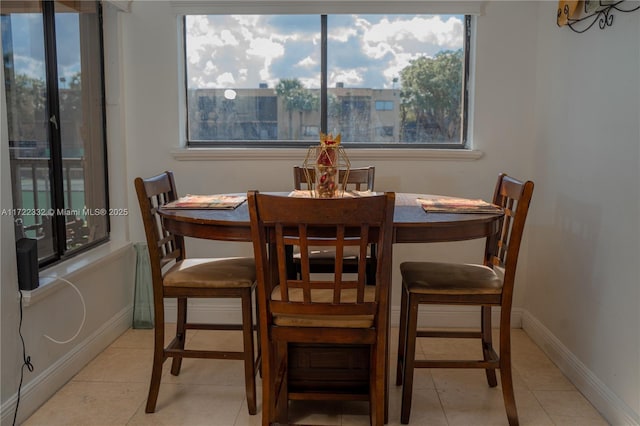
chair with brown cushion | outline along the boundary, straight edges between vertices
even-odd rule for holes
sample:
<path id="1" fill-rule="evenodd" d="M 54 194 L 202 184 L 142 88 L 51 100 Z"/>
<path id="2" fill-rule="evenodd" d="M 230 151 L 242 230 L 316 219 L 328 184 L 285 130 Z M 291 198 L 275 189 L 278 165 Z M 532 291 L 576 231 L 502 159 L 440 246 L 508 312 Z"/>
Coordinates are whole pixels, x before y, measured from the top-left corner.
<path id="1" fill-rule="evenodd" d="M 262 194 L 252 191 L 247 195 L 258 278 L 258 303 L 260 311 L 260 332 L 263 355 L 262 373 L 263 385 L 262 425 L 268 425 L 275 422 L 288 423 L 288 400 L 368 400 L 370 404 L 371 424 L 383 425 L 385 412 L 386 362 L 388 332 L 393 218 L 395 193 L 365 197 L 324 199 L 287 197 Z M 369 345 L 369 392 L 346 392 L 336 393 L 329 390 L 310 390 L 289 385 L 288 352 L 292 343 L 304 344 Z M 311 277 L 309 249 L 312 245 L 333 248 L 337 255 L 331 277 Z M 359 250 L 357 276 L 352 278 L 343 275 L 342 255 L 346 247 L 355 247 Z M 376 261 L 375 286 L 365 284 L 366 252 L 369 245 L 376 243 L 380 249 Z M 293 278 L 287 275 L 286 247 L 291 245 L 299 247 L 302 276 Z"/>
<path id="2" fill-rule="evenodd" d="M 213 258 L 199 259 L 186 257 L 183 237 L 172 234 L 163 228 L 157 208 L 178 198 L 173 173 L 169 171 L 147 179 L 135 178 L 135 185 L 145 230 L 151 265 L 155 320 L 153 365 L 149 392 L 145 412 L 150 413 L 155 411 L 162 373 L 162 365 L 167 358 L 173 358 L 170 374 L 179 375 L 183 358 L 200 358 L 244 360 L 246 395 L 249 413 L 256 414 L 256 395 L 255 370 L 260 360 L 260 346 L 254 351 L 252 295 L 256 286 L 255 261 L 251 258 Z M 206 324 L 189 322 L 187 316 L 188 298 L 238 298 L 242 303 L 242 324 Z M 185 349 L 186 330 L 243 330 L 243 350 L 234 352 Z M 176 335 L 165 348 L 165 328 L 164 301 L 169 298 L 177 298 Z"/>
<path id="3" fill-rule="evenodd" d="M 404 262 L 400 265 L 402 281 L 401 311 L 396 385 L 403 385 L 402 397 L 401 422 L 406 425 L 409 421 L 412 399 L 414 368 L 485 368 L 489 387 L 497 386 L 495 369 L 499 369 L 506 412 L 510 425 L 518 425 L 518 420 L 512 380 L 510 345 L 510 322 L 513 290 L 518 256 L 525 223 L 534 186 L 532 181 L 523 182 L 500 173 L 495 189 L 493 203 L 502 207 L 504 214 L 499 234 L 487 239 L 483 265 L 428 262 Z M 417 328 L 417 317 L 419 304 L 438 305 L 475 305 L 480 307 L 480 328 L 476 331 L 440 331 Z M 483 355 L 483 360 L 431 360 L 415 359 L 416 340 L 420 337 L 447 338 L 480 338 Z M 492 346 L 491 323 L 491 306 L 500 307 L 499 342 L 499 356 Z"/>
<path id="4" fill-rule="evenodd" d="M 374 191 L 375 166 L 366 166 L 368 167 L 353 168 L 349 169 L 344 188 L 340 187 L 344 190 L 369 191 Z M 311 253 L 310 263 L 311 273 L 319 273 L 332 272 L 334 267 L 335 257 L 335 252 L 328 248 L 314 247 Z M 315 179 L 315 168 L 294 166 L 293 170 L 294 176 L 294 189 L 299 190 L 309 190 L 313 187 L 309 183 L 309 179 L 313 182 Z M 357 250 L 349 247 L 345 250 L 343 263 L 344 273 L 352 273 L 357 271 Z M 373 246 L 371 252 L 367 255 L 371 257 L 369 265 L 369 275 L 368 282 L 372 283 L 374 270 L 375 258 L 375 246 Z M 300 274 L 300 259 L 298 253 L 294 251 L 293 264 L 298 275 Z M 339 182 L 344 182 L 346 169 L 339 169 Z"/>

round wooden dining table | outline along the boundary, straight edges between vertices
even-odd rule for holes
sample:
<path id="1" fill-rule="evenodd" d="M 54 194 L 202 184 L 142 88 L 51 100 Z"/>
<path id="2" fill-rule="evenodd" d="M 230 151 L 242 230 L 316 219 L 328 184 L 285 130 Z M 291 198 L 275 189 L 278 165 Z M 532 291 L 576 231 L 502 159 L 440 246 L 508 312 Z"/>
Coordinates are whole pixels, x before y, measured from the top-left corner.
<path id="1" fill-rule="evenodd" d="M 338 395 L 346 391 L 361 394 L 364 400 L 368 400 L 369 364 L 368 347 L 360 345 L 346 345 L 336 346 L 316 344 L 312 345 L 299 344 L 290 346 L 289 355 L 288 386 L 298 392 L 313 392 L 317 390 L 334 392 Z M 502 214 L 425 212 L 418 200 L 442 196 L 406 193 L 396 193 L 393 230 L 393 243 L 428 243 L 467 240 L 487 237 L 497 234 L 501 222 Z M 228 241 L 252 242 L 248 206 L 245 202 L 234 209 L 174 209 L 160 208 L 159 212 L 163 220 L 164 227 L 172 233 L 188 237 Z M 385 404 L 388 409 L 388 392 L 386 392 Z M 268 194 L 288 195 L 290 193 L 273 193 Z"/>
<path id="2" fill-rule="evenodd" d="M 498 231 L 501 214 L 426 212 L 418 202 L 419 198 L 426 199 L 441 196 L 407 193 L 396 193 L 393 230 L 394 234 L 393 243 L 423 243 L 456 241 L 483 238 L 494 234 Z M 215 240 L 251 242 L 251 234 L 248 207 L 246 201 L 234 209 L 170 209 L 160 208 L 159 212 L 163 219 L 164 228 L 175 234 L 190 237 Z M 286 192 L 269 194 L 289 195 Z"/>

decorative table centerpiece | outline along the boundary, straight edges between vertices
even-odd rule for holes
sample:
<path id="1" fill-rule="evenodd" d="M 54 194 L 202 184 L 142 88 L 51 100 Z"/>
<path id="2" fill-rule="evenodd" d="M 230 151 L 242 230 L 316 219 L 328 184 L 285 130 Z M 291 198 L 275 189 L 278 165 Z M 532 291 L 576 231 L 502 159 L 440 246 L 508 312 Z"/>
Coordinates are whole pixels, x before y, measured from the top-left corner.
<path id="1" fill-rule="evenodd" d="M 348 158 L 343 148 L 340 144 L 341 140 L 341 135 L 333 136 L 330 132 L 328 135 L 320 133 L 320 146 L 313 146 L 309 148 L 304 162 L 304 166 L 308 187 L 312 189 L 314 197 L 323 198 L 332 198 L 342 196 L 347 184 L 350 165 Z"/>

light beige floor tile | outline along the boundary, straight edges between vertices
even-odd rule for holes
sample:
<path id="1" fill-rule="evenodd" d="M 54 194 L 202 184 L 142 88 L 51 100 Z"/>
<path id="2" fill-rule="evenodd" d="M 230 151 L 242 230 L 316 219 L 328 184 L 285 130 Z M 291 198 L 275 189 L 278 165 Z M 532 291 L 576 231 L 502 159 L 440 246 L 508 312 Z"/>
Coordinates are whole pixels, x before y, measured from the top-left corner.
<path id="1" fill-rule="evenodd" d="M 114 341 L 110 346 L 112 348 L 142 349 L 148 349 L 153 350 L 154 336 L 154 330 L 150 329 L 129 329 Z"/>
<path id="2" fill-rule="evenodd" d="M 413 386 L 414 389 L 435 389 L 435 385 L 431 369 L 424 369 L 414 369 L 414 373 Z M 395 387 L 396 380 L 396 370 L 394 365 L 392 370 L 393 374 L 390 378 L 390 386 Z"/>
<path id="3" fill-rule="evenodd" d="M 514 373 L 518 375 L 530 390 L 571 390 L 575 389 L 571 383 L 553 363 L 549 359 L 539 347 L 529 338 L 524 331 L 520 329 L 512 330 L 512 366 Z"/>
<path id="4" fill-rule="evenodd" d="M 485 371 L 481 369 L 431 369 L 431 374 L 434 382 L 434 386 L 438 389 L 457 388 L 477 388 L 484 389 L 489 387 Z M 525 383 L 517 372 L 512 371 L 512 377 L 514 389 L 523 388 L 527 388 Z M 502 389 L 500 371 L 496 369 L 497 388 Z"/>
<path id="5" fill-rule="evenodd" d="M 475 389 L 459 389 L 451 388 L 438 391 L 449 424 L 453 426 L 458 425 L 464 426 L 469 425 L 507 425 L 508 423 L 501 389 L 497 388 Z M 553 425 L 550 418 L 531 392 L 527 390 L 518 390 L 515 394 L 519 420 L 521 425 L 532 425 L 549 426 Z"/>
<path id="6" fill-rule="evenodd" d="M 161 386 L 155 413 L 148 414 L 144 412 L 144 406 L 140 406 L 138 410 L 126 425 L 168 425 L 172 426 L 179 425 L 195 426 L 199 425 L 218 426 L 232 426 L 240 411 L 244 397 L 244 387 L 222 386 L 173 384 L 165 383 Z"/>
<path id="7" fill-rule="evenodd" d="M 153 352 L 151 349 L 141 349 L 115 348 L 109 347 L 93 360 L 71 380 L 76 381 L 109 382 L 133 382 L 148 383 L 150 377 Z"/>
<path id="8" fill-rule="evenodd" d="M 591 418 L 579 417 L 557 416 L 550 416 L 555 425 L 562 426 L 608 426 L 609 424 L 602 418 Z"/>
<path id="9" fill-rule="evenodd" d="M 154 330 L 150 329 L 129 329 L 111 344 L 110 347 L 119 348 L 148 349 L 153 349 L 154 339 Z M 165 345 L 169 343 L 173 338 L 175 334 L 175 323 L 165 323 Z M 191 333 L 187 333 L 187 343 L 194 332 L 192 331 Z"/>
<path id="10" fill-rule="evenodd" d="M 413 388 L 412 406 L 410 416 L 410 425 L 426 425 L 433 426 L 448 425 L 447 420 L 438 395 L 435 389 L 425 389 Z M 401 413 L 402 387 L 396 387 L 390 390 L 389 421 L 388 426 L 397 426 L 401 425 L 400 419 Z"/>
<path id="11" fill-rule="evenodd" d="M 514 367 L 532 371 L 548 369 L 558 369 L 541 350 L 531 342 L 528 344 L 512 344 L 512 360 Z"/>
<path id="12" fill-rule="evenodd" d="M 246 399 L 241 408 L 238 416 L 233 426 L 261 426 L 262 419 L 261 404 L 259 403 L 258 407 L 258 411 L 256 415 L 249 415 L 247 411 Z"/>
<path id="13" fill-rule="evenodd" d="M 236 351 L 243 351 L 243 339 L 241 331 L 217 331 L 195 330 L 188 332 L 192 333 L 192 337 L 189 343 L 189 347 L 194 349 L 213 350 Z"/>
<path id="14" fill-rule="evenodd" d="M 364 401 L 345 401 L 341 406 L 340 413 L 341 411 L 341 426 L 367 426 L 370 424 L 369 419 L 369 403 Z"/>
<path id="15" fill-rule="evenodd" d="M 514 369 L 519 375 L 528 388 L 533 391 L 566 391 L 575 390 L 575 388 L 571 382 L 567 379 L 557 367 L 552 365 L 544 368 L 530 368 L 519 366 L 514 367 Z"/>
<path id="16" fill-rule="evenodd" d="M 341 425 L 341 403 L 333 401 L 291 401 L 289 407 L 289 422 L 298 425 L 321 425 L 326 426 Z"/>
<path id="17" fill-rule="evenodd" d="M 138 383 L 70 382 L 59 391 L 25 422 L 24 426 L 32 426 L 41 425 L 46 426 L 69 425 L 98 425 L 102 426 L 115 425 L 125 425 L 145 401 L 147 389 L 146 384 Z"/>
<path id="18" fill-rule="evenodd" d="M 511 329 L 512 351 L 514 353 L 522 353 L 532 355 L 541 356 L 542 358 L 546 358 L 543 351 L 534 343 L 524 330 L 520 329 Z"/>
<path id="19" fill-rule="evenodd" d="M 201 384 L 208 384 L 220 386 L 244 386 L 244 363 L 240 360 L 193 359 L 183 359 L 180 374 L 177 376 L 165 373 L 162 378 L 162 383 Z M 170 366 L 170 360 L 164 363 Z"/>
<path id="20" fill-rule="evenodd" d="M 519 420 L 521 425 L 550 426 L 554 425 L 553 419 L 547 413 L 531 391 L 523 389 L 516 389 L 513 391 L 515 392 L 516 406 Z M 504 411 L 504 403 L 502 406 Z"/>
<path id="21" fill-rule="evenodd" d="M 425 338 L 419 338 L 418 343 L 426 359 L 482 359 L 482 354 L 481 345 L 479 340 L 463 339 L 426 338 Z"/>
<path id="22" fill-rule="evenodd" d="M 581 393 L 576 390 L 568 391 L 534 391 L 533 393 L 543 407 L 551 416 L 583 418 L 588 419 L 597 419 L 601 418 L 600 414 L 595 409 L 584 397 Z"/>
<path id="23" fill-rule="evenodd" d="M 262 384 L 259 375 L 256 379 L 257 381 L 256 385 L 257 411 L 257 415 L 249 415 L 248 410 L 247 402 L 246 397 L 243 401 L 238 415 L 233 426 L 260 426 L 262 417 Z"/>
<path id="24" fill-rule="evenodd" d="M 468 389 L 451 387 L 437 391 L 448 421 L 452 425 L 497 425 L 506 423 L 506 415 L 504 411 L 501 389 L 493 388 L 489 390 L 476 388 Z"/>

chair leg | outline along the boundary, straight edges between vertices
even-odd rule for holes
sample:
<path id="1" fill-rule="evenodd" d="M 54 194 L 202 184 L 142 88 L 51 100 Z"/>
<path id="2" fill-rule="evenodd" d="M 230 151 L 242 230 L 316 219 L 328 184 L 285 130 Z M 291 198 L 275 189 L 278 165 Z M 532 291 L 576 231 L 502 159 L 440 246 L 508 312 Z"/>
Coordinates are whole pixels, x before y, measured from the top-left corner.
<path id="1" fill-rule="evenodd" d="M 184 349 L 185 345 L 186 333 L 187 309 L 187 298 L 177 298 L 177 310 L 176 333 L 176 337 L 178 344 L 178 348 Z M 175 376 L 179 375 L 181 367 L 182 361 L 182 356 L 174 356 L 172 361 L 171 374 Z"/>
<path id="2" fill-rule="evenodd" d="M 155 412 L 156 404 L 158 396 L 162 373 L 162 368 L 164 361 L 164 318 L 156 314 L 155 319 L 154 342 L 154 352 L 151 377 L 145 413 L 151 413 Z"/>
<path id="3" fill-rule="evenodd" d="M 397 357 L 396 385 L 402 385 L 403 381 L 403 372 L 405 360 L 406 340 L 407 334 L 406 330 L 407 324 L 407 316 L 408 312 L 407 307 L 408 292 L 403 283 L 401 290 L 401 309 L 400 314 L 399 335 Z"/>
<path id="4" fill-rule="evenodd" d="M 407 330 L 404 360 L 403 380 L 404 379 L 402 394 L 401 419 L 401 424 L 408 424 L 409 422 L 412 400 L 412 392 L 414 373 L 414 367 L 416 343 L 417 325 L 417 318 L 419 303 L 409 293 L 408 301 Z"/>
<path id="5" fill-rule="evenodd" d="M 250 288 L 242 294 L 242 317 L 244 362 L 245 376 L 245 383 L 247 402 L 249 414 L 253 415 L 257 413 L 256 392 L 255 372 L 254 349 L 253 322 L 252 305 L 252 292 Z"/>
<path id="6" fill-rule="evenodd" d="M 510 325 L 508 321 L 501 321 L 500 336 L 500 373 L 503 396 L 506 411 L 508 420 L 510 426 L 516 426 L 519 424 L 513 386 L 511 362 L 510 339 Z"/>
<path id="7" fill-rule="evenodd" d="M 385 343 L 383 347 L 384 362 L 383 381 L 383 385 L 382 392 L 384 396 L 383 400 L 384 404 L 384 414 L 383 423 L 387 424 L 389 420 L 389 407 L 390 391 L 389 387 L 390 377 L 390 343 L 389 338 L 391 334 L 390 323 L 389 319 L 386 330 L 386 336 Z M 378 343 L 380 340 L 378 338 Z"/>
<path id="8" fill-rule="evenodd" d="M 262 379 L 262 426 L 269 426 L 273 422 L 275 422 L 275 400 L 274 395 L 275 391 L 273 359 L 274 355 L 273 343 L 263 340 L 262 343 L 262 366 L 263 364 L 262 370 L 263 374 Z"/>
<path id="9" fill-rule="evenodd" d="M 255 332 L 256 340 L 256 355 L 255 362 L 256 368 L 261 379 L 262 377 L 262 347 L 260 329 L 260 324 L 258 300 L 257 294 L 252 291 L 252 294 L 255 294 L 254 303 Z"/>
<path id="10" fill-rule="evenodd" d="M 371 426 L 384 426 L 386 419 L 387 414 L 385 398 L 387 392 L 383 391 L 386 386 L 386 376 L 385 372 L 386 368 L 386 350 L 377 343 L 371 346 L 370 353 L 370 376 L 369 385 L 370 389 L 369 393 L 370 407 L 370 422 Z"/>
<path id="11" fill-rule="evenodd" d="M 505 367 L 507 366 L 501 368 L 501 380 L 503 395 L 504 402 L 509 424 L 511 426 L 515 426 L 519 425 L 516 405 L 512 380 L 511 367 Z"/>
<path id="12" fill-rule="evenodd" d="M 289 402 L 288 391 L 288 342 L 278 342 L 276 344 L 275 369 L 276 374 L 275 379 L 276 387 L 275 385 L 276 393 L 275 399 L 276 407 L 276 418 L 280 424 L 284 425 L 288 424 L 288 406 Z"/>
<path id="13" fill-rule="evenodd" d="M 490 358 L 493 346 L 492 345 L 491 311 L 491 306 L 481 306 L 481 324 L 482 344 L 483 356 L 485 361 L 489 360 Z M 486 369 L 485 371 L 488 383 L 491 388 L 497 386 L 497 381 L 495 369 Z"/>

